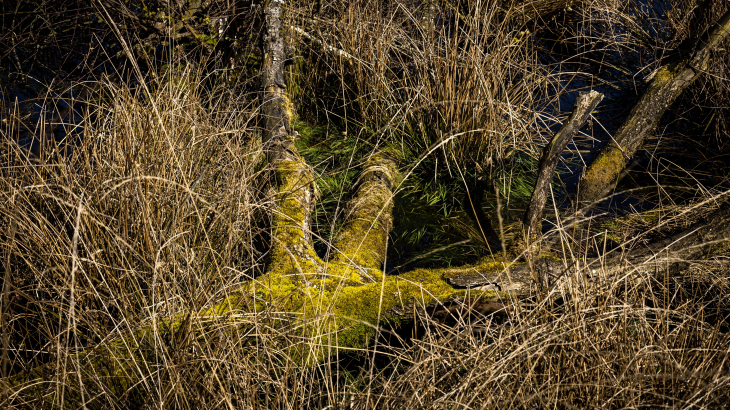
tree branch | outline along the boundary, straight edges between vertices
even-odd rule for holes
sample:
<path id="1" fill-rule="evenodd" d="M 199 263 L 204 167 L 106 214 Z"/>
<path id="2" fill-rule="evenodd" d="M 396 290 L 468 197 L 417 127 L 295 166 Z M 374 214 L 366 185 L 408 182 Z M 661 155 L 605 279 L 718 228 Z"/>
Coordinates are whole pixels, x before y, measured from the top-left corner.
<path id="1" fill-rule="evenodd" d="M 451 276 L 447 281 L 454 286 L 477 289 L 496 289 L 520 297 L 529 295 L 530 284 L 533 272 L 539 277 L 548 278 L 552 294 L 564 292 L 573 278 L 580 278 L 585 287 L 605 282 L 612 283 L 618 276 L 627 275 L 639 280 L 658 271 L 669 270 L 670 274 L 680 272 L 686 263 L 726 252 L 730 244 L 730 206 L 726 205 L 714 212 L 704 220 L 670 237 L 625 253 L 617 251 L 602 257 L 585 261 L 562 261 L 546 258 L 542 258 L 533 263 L 506 265 L 502 268 L 489 271 L 476 270 Z"/>
<path id="2" fill-rule="evenodd" d="M 327 51 L 333 53 L 338 56 L 342 57 L 349 61 L 356 60 L 356 58 L 350 54 L 343 50 L 330 45 L 319 39 L 311 35 L 301 28 L 294 26 L 290 26 L 291 29 L 298 33 L 302 36 L 319 45 Z"/>
<path id="3" fill-rule="evenodd" d="M 581 180 L 579 199 L 584 203 L 597 201 L 613 188 L 619 175 L 642 144 L 644 140 L 655 128 L 662 115 L 681 92 L 707 68 L 710 53 L 715 50 L 730 32 L 730 9 L 721 18 L 707 37 L 700 42 L 700 48 L 692 58 L 667 64 L 660 68 L 653 77 L 649 86 L 613 138 L 601 151 L 596 159 L 590 164 Z"/>
<path id="4" fill-rule="evenodd" d="M 335 247 L 338 252 L 333 260 L 343 263 L 353 263 L 379 278 L 382 274 L 386 255 L 387 236 L 392 226 L 393 190 L 397 182 L 398 170 L 394 161 L 382 154 L 378 154 L 371 157 L 366 164 L 356 183 L 357 189 L 355 194 L 350 201 L 346 222 L 335 242 Z"/>
<path id="5" fill-rule="evenodd" d="M 541 233 L 541 222 L 548 191 L 558 162 L 565 148 L 587 120 L 590 114 L 603 99 L 603 94 L 593 91 L 579 94 L 569 119 L 565 122 L 544 149 L 540 160 L 538 174 L 528 209 L 525 214 L 523 222 L 527 230 L 527 234 L 530 238 Z"/>

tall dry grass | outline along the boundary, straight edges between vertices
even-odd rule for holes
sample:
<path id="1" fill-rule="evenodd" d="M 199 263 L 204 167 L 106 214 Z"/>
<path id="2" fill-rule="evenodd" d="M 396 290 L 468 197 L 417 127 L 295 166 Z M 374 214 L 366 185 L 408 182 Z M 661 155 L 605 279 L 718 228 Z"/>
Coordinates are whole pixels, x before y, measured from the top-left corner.
<path id="1" fill-rule="evenodd" d="M 198 314 L 251 281 L 265 269 L 266 225 L 272 201 L 255 125 L 257 106 L 218 90 L 204 90 L 195 71 L 162 72 L 143 86 L 102 80 L 80 85 L 88 89 L 83 100 L 72 103 L 79 120 L 62 126 L 63 141 L 46 143 L 33 154 L 17 143 L 20 133 L 33 122 L 12 105 L 2 107 L 0 200 L 2 268 L 2 407 L 17 408 L 278 408 L 287 409 L 456 408 L 722 408 L 730 395 L 728 365 L 728 268 L 725 256 L 685 264 L 681 276 L 662 271 L 641 280 L 628 276 L 612 283 L 581 287 L 579 277 L 558 303 L 507 301 L 507 313 L 487 317 L 463 311 L 439 323 L 417 305 L 418 320 L 386 336 L 404 341 L 383 347 L 384 339 L 365 349 L 336 351 L 319 365 L 303 365 L 289 347 L 323 342 L 291 331 L 297 320 L 273 304 L 261 311 L 247 294 L 234 312 L 224 317 Z M 507 16 L 521 11 L 496 2 L 463 2 L 469 12 L 429 34 L 423 30 L 423 11 L 397 2 L 353 2 L 319 12 L 334 19 L 321 38 L 355 57 L 353 62 L 322 57 L 340 77 L 342 95 L 352 92 L 358 99 L 328 110 L 373 133 L 372 145 L 396 143 L 416 156 L 454 134 L 444 158 L 484 165 L 487 158 L 502 159 L 514 151 L 540 152 L 534 142 L 543 138 L 555 117 L 562 83 L 556 69 L 540 60 L 528 33 L 515 32 Z M 103 351 L 120 361 L 143 349 L 145 359 L 112 378 L 90 372 L 83 351 Z M 600 245 L 586 232 L 563 231 L 565 250 L 582 249 L 576 260 Z M 36 382 L 17 383 L 17 377 L 34 368 L 46 369 L 40 402 Z M 171 332 L 161 322 L 185 317 L 183 331 Z M 109 342 L 124 340 L 127 351 L 108 349 Z M 152 329 L 150 336 L 135 338 L 144 329 Z"/>
<path id="2" fill-rule="evenodd" d="M 181 313 L 194 312 L 223 298 L 253 276 L 263 263 L 256 243 L 268 202 L 259 173 L 262 157 L 256 148 L 250 106 L 232 110 L 223 105 L 203 106 L 194 72 L 171 73 L 157 86 L 132 88 L 106 80 L 78 86 L 89 88 L 86 100 L 73 103 L 78 123 L 64 125 L 65 137 L 59 142 L 51 138 L 34 153 L 16 143 L 25 119 L 19 117 L 17 107 L 4 107 L 2 132 L 3 148 L 2 194 L 4 290 L 3 314 L 5 319 L 4 376 L 56 361 L 55 382 L 77 384 L 67 390 L 84 391 L 70 374 L 80 371 L 84 363 L 75 354 Z M 145 377 L 159 381 L 169 378 L 155 366 L 186 361 L 164 337 L 154 349 L 160 362 L 140 368 L 135 380 Z M 65 387 L 56 387 L 54 402 L 63 402 Z M 102 400 L 113 404 L 113 396 Z"/>
<path id="3" fill-rule="evenodd" d="M 532 33 L 524 25 L 526 12 L 548 15 L 565 7 L 569 1 L 540 4 L 543 8 L 501 1 L 409 2 L 372 0 L 325 4 L 298 8 L 291 22 L 298 29 L 292 32 L 295 41 L 311 43 L 310 37 L 315 37 L 317 47 L 305 51 L 307 64 L 319 69 L 295 75 L 304 103 L 315 99 L 324 103 L 323 109 L 340 116 L 345 125 L 355 131 L 365 128 L 364 138 L 373 137 L 372 145 L 395 144 L 415 158 L 436 144 L 447 141 L 443 148 L 442 167 L 455 160 L 486 167 L 523 148 L 555 121 L 555 112 L 561 92 L 561 78 L 550 65 L 542 64 Z M 331 101 L 318 94 L 327 87 L 339 86 L 340 90 Z"/>

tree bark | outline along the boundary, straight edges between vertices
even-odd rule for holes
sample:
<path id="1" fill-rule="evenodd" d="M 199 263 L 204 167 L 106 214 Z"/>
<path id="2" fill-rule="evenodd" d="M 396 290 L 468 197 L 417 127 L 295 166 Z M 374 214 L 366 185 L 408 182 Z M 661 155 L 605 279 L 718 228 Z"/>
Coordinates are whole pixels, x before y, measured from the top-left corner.
<path id="1" fill-rule="evenodd" d="M 572 279 L 578 278 L 585 287 L 603 283 L 613 283 L 617 277 L 627 275 L 639 280 L 664 270 L 673 276 L 682 271 L 691 262 L 722 254 L 728 250 L 730 243 L 730 205 L 726 204 L 703 220 L 672 236 L 625 253 L 618 250 L 598 258 L 584 261 L 563 261 L 547 258 L 541 258 L 530 263 L 512 265 L 506 268 L 489 271 L 475 270 L 467 273 L 454 275 L 448 279 L 449 283 L 457 287 L 477 289 L 492 289 L 508 293 L 513 297 L 521 298 L 532 295 L 533 276 L 548 278 L 552 293 L 563 293 Z"/>
<path id="2" fill-rule="evenodd" d="M 287 61 L 286 47 L 282 35 L 282 26 L 281 17 L 283 0 L 270 0 L 264 10 L 265 28 L 263 39 L 263 63 L 261 73 L 261 85 L 263 92 L 263 102 L 261 110 L 263 118 L 263 140 L 269 162 L 274 165 L 281 160 L 294 160 L 290 149 L 293 143 L 293 137 L 291 131 L 291 105 L 285 94 L 286 86 L 284 67 Z"/>
<path id="3" fill-rule="evenodd" d="M 654 130 L 663 113 L 688 85 L 706 70 L 711 52 L 717 49 L 730 32 L 730 9 L 721 18 L 708 36 L 699 42 L 699 48 L 691 58 L 668 63 L 660 68 L 653 77 L 649 86 L 629 115 L 625 122 L 586 170 L 580 182 L 579 198 L 580 202 L 589 203 L 597 201 L 613 188 L 621 172 L 643 143 L 644 139 Z"/>
<path id="4" fill-rule="evenodd" d="M 527 234 L 530 238 L 541 233 L 541 222 L 548 191 L 558 162 L 565 148 L 586 121 L 590 114 L 603 99 L 603 94 L 593 91 L 579 94 L 569 119 L 565 122 L 544 149 L 540 160 L 538 174 L 528 209 L 525 214 L 523 222 L 527 230 Z"/>

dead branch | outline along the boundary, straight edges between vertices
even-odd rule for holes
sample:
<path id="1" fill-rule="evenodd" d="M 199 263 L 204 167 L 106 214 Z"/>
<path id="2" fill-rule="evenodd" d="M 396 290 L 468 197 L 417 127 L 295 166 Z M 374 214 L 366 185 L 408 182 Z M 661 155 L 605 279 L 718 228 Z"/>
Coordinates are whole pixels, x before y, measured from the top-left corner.
<path id="1" fill-rule="evenodd" d="M 586 121 L 590 114 L 603 99 L 603 94 L 592 91 L 587 93 L 581 93 L 577 99 L 571 115 L 543 150 L 540 160 L 538 174 L 528 209 L 525 214 L 523 222 L 527 230 L 528 237 L 541 234 L 541 219 L 549 188 L 558 162 L 565 148 Z"/>
<path id="2" fill-rule="evenodd" d="M 294 26 L 290 26 L 291 29 L 298 33 L 302 36 L 308 39 L 316 44 L 320 45 L 323 49 L 336 55 L 344 58 L 349 61 L 356 60 L 356 58 L 350 54 L 343 50 L 330 45 L 319 39 L 311 35 L 301 28 Z"/>
<path id="3" fill-rule="evenodd" d="M 726 205 L 714 212 L 705 219 L 672 236 L 645 246 L 626 252 L 619 249 L 595 259 L 584 261 L 559 261 L 554 259 L 542 258 L 529 263 L 508 266 L 509 270 L 505 268 L 488 271 L 474 271 L 452 276 L 448 280 L 453 286 L 480 289 L 493 289 L 503 291 L 517 297 L 530 296 L 533 272 L 539 277 L 548 278 L 552 294 L 559 294 L 564 292 L 572 279 L 579 278 L 585 288 L 604 283 L 613 283 L 618 277 L 627 276 L 639 280 L 662 271 L 674 276 L 684 270 L 688 263 L 721 254 L 727 250 L 730 242 L 730 206 Z"/>

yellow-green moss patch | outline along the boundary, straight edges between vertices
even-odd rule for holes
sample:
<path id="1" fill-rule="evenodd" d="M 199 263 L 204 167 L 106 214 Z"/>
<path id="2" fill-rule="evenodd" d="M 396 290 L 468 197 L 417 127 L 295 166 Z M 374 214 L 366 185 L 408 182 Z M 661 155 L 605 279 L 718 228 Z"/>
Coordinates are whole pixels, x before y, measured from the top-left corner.
<path id="1" fill-rule="evenodd" d="M 418 269 L 399 276 L 386 276 L 377 281 L 359 285 L 350 285 L 353 276 L 323 275 L 309 282 L 309 286 L 302 286 L 297 279 L 297 275 L 282 277 L 267 275 L 257 280 L 252 289 L 260 300 L 265 300 L 267 304 L 277 304 L 277 310 L 293 313 L 303 323 L 299 331 L 308 338 L 326 337 L 328 341 L 322 344 L 332 347 L 361 348 L 366 346 L 375 334 L 375 328 L 382 322 L 398 323 L 403 317 L 403 312 L 409 312 L 415 305 L 435 305 L 466 296 L 467 289 L 455 289 L 445 281 L 443 276 L 449 269 Z M 329 272 L 348 272 L 354 268 L 330 262 L 327 267 Z M 508 295 L 495 292 L 484 292 L 480 297 L 490 299 L 506 299 Z M 312 321 L 318 322 L 316 326 L 312 324 L 304 325 Z"/>
<path id="2" fill-rule="evenodd" d="M 620 148 L 614 146 L 610 146 L 588 167 L 580 185 L 580 194 L 584 201 L 591 201 L 599 199 L 603 194 L 613 183 L 626 164 L 626 161 Z"/>

